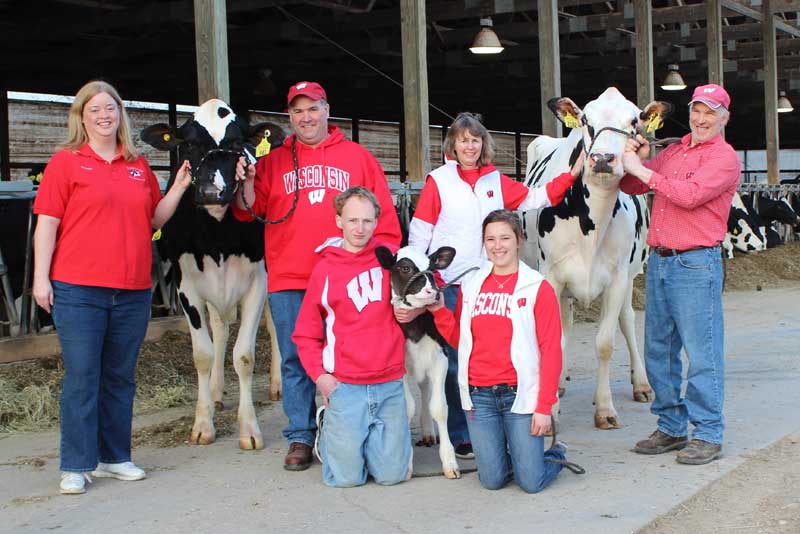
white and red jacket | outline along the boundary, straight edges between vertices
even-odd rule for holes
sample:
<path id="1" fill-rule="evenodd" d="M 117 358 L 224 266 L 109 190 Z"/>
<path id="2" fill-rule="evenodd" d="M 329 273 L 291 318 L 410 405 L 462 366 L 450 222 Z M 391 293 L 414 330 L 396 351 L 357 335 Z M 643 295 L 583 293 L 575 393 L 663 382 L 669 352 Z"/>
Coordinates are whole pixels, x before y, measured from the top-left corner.
<path id="1" fill-rule="evenodd" d="M 560 315 L 555 293 L 541 274 L 520 261 L 517 281 L 507 314 L 511 321 L 512 333 L 509 346 L 494 346 L 495 353 L 503 356 L 510 354 L 511 363 L 516 371 L 517 396 L 510 411 L 520 414 L 538 413 L 550 416 L 552 406 L 557 400 L 557 389 L 562 364 Z M 446 340 L 458 349 L 458 383 L 463 410 L 473 410 L 469 392 L 469 379 L 470 359 L 473 354 L 474 340 L 492 338 L 493 331 L 475 331 L 472 320 L 474 307 L 483 305 L 478 301 L 484 283 L 491 274 L 493 265 L 486 261 L 481 268 L 462 282 L 455 314 L 444 307 L 433 313 L 437 328 Z"/>
<path id="2" fill-rule="evenodd" d="M 523 211 L 543 208 L 559 203 L 575 180 L 571 173 L 564 173 L 544 186 L 531 189 L 501 173 L 491 164 L 480 168 L 478 180 L 473 185 L 462 177 L 457 161 L 450 160 L 430 173 L 422 190 L 409 229 L 409 245 L 429 254 L 442 246 L 453 246 L 456 250 L 456 255 L 450 267 L 440 272 L 446 283 L 471 267 L 478 265 L 486 258 L 481 239 L 483 219 L 492 211 L 504 208 Z"/>
<path id="3" fill-rule="evenodd" d="M 302 365 L 314 383 L 322 373 L 330 373 L 340 381 L 353 384 L 377 384 L 399 379 L 405 375 L 404 356 L 404 336 L 394 316 L 391 300 L 390 274 L 380 266 L 375 255 L 377 240 L 373 237 L 365 248 L 355 254 L 341 248 L 342 238 L 331 238 L 317 250 L 321 257 L 313 271 L 299 312 L 293 336 Z M 387 245 L 394 253 L 398 247 Z"/>
<path id="4" fill-rule="evenodd" d="M 380 241 L 399 245 L 401 238 L 399 223 L 385 176 L 377 160 L 362 146 L 346 139 L 338 128 L 331 127 L 327 138 L 319 145 L 313 148 L 298 141 L 296 145 L 299 175 L 299 198 L 294 213 L 283 223 L 265 226 L 265 254 L 268 273 L 268 292 L 305 289 L 311 272 L 318 258 L 314 251 L 330 236 L 341 236 L 341 231 L 336 226 L 333 200 L 335 196 L 352 186 L 361 185 L 374 192 L 381 206 L 381 213 L 374 236 Z M 257 162 L 255 183 L 256 199 L 251 207 L 257 214 L 274 220 L 282 217 L 290 211 L 295 193 L 295 180 L 291 136 L 283 144 Z M 238 209 L 234 203 L 232 212 L 239 221 L 254 220 L 247 211 Z"/>

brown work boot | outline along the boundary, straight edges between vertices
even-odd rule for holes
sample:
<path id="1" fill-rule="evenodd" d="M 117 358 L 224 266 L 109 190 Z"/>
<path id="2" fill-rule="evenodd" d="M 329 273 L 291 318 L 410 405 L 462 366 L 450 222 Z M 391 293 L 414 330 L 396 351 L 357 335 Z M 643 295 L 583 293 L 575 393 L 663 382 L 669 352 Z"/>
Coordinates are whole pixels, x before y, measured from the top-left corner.
<path id="1" fill-rule="evenodd" d="M 303 443 L 297 442 L 290 443 L 289 450 L 284 461 L 284 469 L 292 471 L 301 471 L 307 469 L 310 465 L 312 461 L 312 447 Z"/>
<path id="2" fill-rule="evenodd" d="M 680 463 L 694 465 L 701 465 L 706 464 L 720 457 L 722 452 L 722 448 L 721 444 L 712 443 L 697 439 L 692 439 L 685 448 L 678 453 L 676 460 Z"/>
<path id="3" fill-rule="evenodd" d="M 681 449 L 687 445 L 687 436 L 673 437 L 657 429 L 650 435 L 648 439 L 637 442 L 632 451 L 638 453 L 652 455 L 660 454 L 677 449 Z"/>

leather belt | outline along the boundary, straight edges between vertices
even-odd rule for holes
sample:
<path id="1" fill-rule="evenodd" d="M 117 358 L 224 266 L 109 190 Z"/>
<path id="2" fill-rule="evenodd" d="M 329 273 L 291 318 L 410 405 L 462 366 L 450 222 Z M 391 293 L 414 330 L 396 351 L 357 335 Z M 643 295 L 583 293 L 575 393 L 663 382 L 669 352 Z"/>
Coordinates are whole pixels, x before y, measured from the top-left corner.
<path id="1" fill-rule="evenodd" d="M 682 250 L 671 249 L 659 246 L 653 249 L 655 253 L 662 257 L 669 257 L 676 256 L 680 254 L 692 251 L 706 249 L 714 248 L 716 247 L 701 246 L 688 249 Z"/>

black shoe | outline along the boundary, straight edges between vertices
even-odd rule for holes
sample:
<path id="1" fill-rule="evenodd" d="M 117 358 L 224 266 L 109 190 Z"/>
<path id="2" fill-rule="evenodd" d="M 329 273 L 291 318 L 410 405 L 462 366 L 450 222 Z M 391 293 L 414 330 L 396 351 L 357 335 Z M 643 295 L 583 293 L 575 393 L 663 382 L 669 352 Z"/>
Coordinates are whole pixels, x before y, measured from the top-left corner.
<path id="1" fill-rule="evenodd" d="M 456 457 L 463 459 L 474 459 L 475 457 L 472 446 L 470 442 L 465 442 L 455 446 L 455 453 Z"/>
<path id="2" fill-rule="evenodd" d="M 706 464 L 720 457 L 722 453 L 722 448 L 721 444 L 712 443 L 697 439 L 692 439 L 685 448 L 678 453 L 676 459 L 678 463 L 694 465 L 701 465 Z"/>
<path id="3" fill-rule="evenodd" d="M 637 442 L 632 451 L 637 453 L 651 455 L 661 454 L 676 449 L 681 449 L 686 446 L 688 441 L 686 436 L 673 437 L 659 430 L 655 430 L 647 439 Z"/>

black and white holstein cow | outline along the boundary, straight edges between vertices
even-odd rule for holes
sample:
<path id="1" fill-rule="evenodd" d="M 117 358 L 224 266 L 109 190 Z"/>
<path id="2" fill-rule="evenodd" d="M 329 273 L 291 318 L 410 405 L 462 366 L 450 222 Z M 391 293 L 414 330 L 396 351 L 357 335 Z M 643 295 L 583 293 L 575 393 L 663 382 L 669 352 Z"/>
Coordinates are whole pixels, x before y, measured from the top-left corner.
<path id="1" fill-rule="evenodd" d="M 751 215 L 740 197 L 739 193 L 735 193 L 732 200 L 732 206 L 729 214 L 726 237 L 721 246 L 726 252 L 727 258 L 734 258 L 733 251 L 735 249 L 747 253 L 760 251 L 766 249 L 766 240 L 761 232 L 759 226 Z"/>
<path id="2" fill-rule="evenodd" d="M 453 479 L 460 478 L 460 471 L 447 428 L 448 411 L 444 388 L 448 362 L 443 350 L 447 343 L 436 328 L 432 314 L 428 310 L 410 322 L 400 325 L 406 339 L 405 352 L 406 373 L 404 383 L 409 421 L 413 419 L 415 408 L 414 398 L 411 393 L 409 381 L 413 380 L 420 387 L 421 397 L 420 422 L 422 434 L 420 444 L 429 445 L 436 444 L 436 435 L 433 428 L 433 420 L 437 425 L 439 437 L 439 453 L 445 478 Z M 451 247 L 442 247 L 429 256 L 409 246 L 400 249 L 395 256 L 387 247 L 377 247 L 376 255 L 382 267 L 390 271 L 393 305 L 410 309 L 422 308 L 436 301 L 438 294 L 432 271 L 448 268 L 457 252 Z"/>
<path id="3" fill-rule="evenodd" d="M 192 184 L 183 197 L 174 215 L 163 228 L 159 246 L 162 257 L 170 260 L 175 268 L 180 301 L 190 328 L 194 361 L 198 376 L 198 396 L 191 440 L 193 444 L 209 444 L 215 441 L 214 410 L 223 408 L 224 362 L 230 323 L 237 318 L 237 308 L 241 307 L 239 330 L 233 352 L 234 366 L 239 379 L 239 446 L 243 449 L 262 449 L 264 444 L 252 401 L 252 379 L 255 360 L 255 340 L 266 297 L 263 227 L 257 223 L 243 223 L 236 220 L 228 208 L 236 189 L 235 164 L 242 154 L 254 162 L 253 150 L 248 141 L 252 130 L 245 120 L 236 116 L 228 105 L 221 100 L 213 99 L 201 105 L 192 118 L 176 129 L 164 124 L 150 126 L 141 132 L 142 140 L 163 151 L 179 147 L 179 161 L 188 160 L 192 167 Z M 273 380 L 280 365 L 279 352 L 273 340 L 271 373 Z"/>
<path id="4" fill-rule="evenodd" d="M 523 257 L 538 268 L 551 284 L 560 300 L 565 349 L 567 336 L 572 323 L 571 298 L 586 305 L 601 296 L 602 302 L 595 345 L 598 361 L 597 385 L 595 395 L 595 426 L 604 429 L 620 428 L 620 423 L 612 400 L 609 375 L 609 361 L 613 351 L 617 322 L 621 329 L 629 349 L 634 401 L 647 402 L 654 398 L 637 345 L 632 301 L 633 279 L 642 272 L 647 253 L 646 239 L 649 222 L 649 212 L 644 198 L 627 195 L 620 191 L 619 184 L 624 174 L 621 159 L 628 136 L 655 130 L 672 107 L 664 102 L 652 102 L 642 111 L 612 87 L 581 109 L 569 98 L 553 98 L 548 105 L 564 125 L 573 129 L 566 138 L 538 137 L 527 148 L 526 186 L 541 186 L 570 169 L 582 150 L 587 153 L 582 172 L 562 202 L 555 206 L 526 213 L 527 241 Z M 562 392 L 567 370 L 565 350 L 562 381 Z"/>

